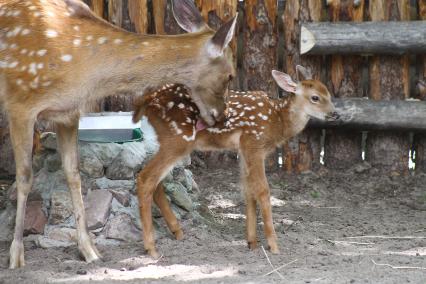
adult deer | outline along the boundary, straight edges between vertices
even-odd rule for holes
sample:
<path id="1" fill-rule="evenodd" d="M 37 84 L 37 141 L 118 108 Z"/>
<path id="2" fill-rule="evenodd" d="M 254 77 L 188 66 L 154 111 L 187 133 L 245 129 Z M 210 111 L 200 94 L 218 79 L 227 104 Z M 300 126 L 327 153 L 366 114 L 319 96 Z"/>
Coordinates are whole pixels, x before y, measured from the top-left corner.
<path id="1" fill-rule="evenodd" d="M 177 84 L 165 86 L 160 90 L 145 96 L 135 103 L 134 122 L 139 121 L 144 115 L 157 134 L 159 150 L 139 174 L 137 180 L 137 191 L 143 228 L 144 247 L 152 257 L 157 257 L 152 224 L 151 206 L 153 199 L 160 209 L 170 230 L 178 240 L 183 238 L 183 233 L 165 195 L 161 181 L 175 163 L 195 149 L 200 150 L 238 150 L 241 161 L 242 182 L 245 189 L 248 245 L 252 249 L 257 246 L 256 229 L 256 201 L 259 202 L 263 218 L 265 235 L 271 252 L 279 253 L 272 217 L 269 188 L 265 174 L 264 159 L 275 148 L 302 131 L 311 117 L 335 120 L 340 116 L 336 113 L 329 92 L 323 83 L 313 79 L 305 68 L 298 66 L 297 72 L 303 80 L 296 84 L 289 75 L 273 70 L 272 75 L 279 86 L 286 91 L 293 94 L 282 99 L 269 99 L 266 93 L 260 91 L 248 92 L 229 91 L 225 119 L 212 127 L 205 128 L 195 104 L 191 101 L 188 90 L 185 86 Z"/>
<path id="2" fill-rule="evenodd" d="M 77 0 L 32 0 L 28 1 L 1 0 L 0 7 L 0 101 L 8 116 L 16 164 L 16 175 L 18 195 L 15 234 L 10 250 L 10 268 L 24 267 L 24 249 L 22 237 L 27 196 L 31 189 L 33 179 L 31 153 L 34 122 L 38 119 L 48 120 L 56 124 L 62 161 L 68 185 L 71 192 L 78 235 L 78 246 L 87 263 L 98 259 L 99 255 L 87 232 L 78 166 L 77 143 L 77 133 L 79 116 L 99 99 L 115 94 L 142 95 L 148 88 L 155 88 L 169 82 L 184 83 L 188 85 L 193 99 L 207 123 L 212 124 L 221 117 L 225 107 L 223 95 L 233 74 L 232 53 L 228 45 L 233 36 L 236 18 L 224 24 L 216 33 L 206 25 L 192 0 L 176 0 L 172 2 L 175 17 L 180 26 L 190 34 L 175 36 L 151 36 L 129 33 L 111 25 L 94 15 L 86 5 Z"/>

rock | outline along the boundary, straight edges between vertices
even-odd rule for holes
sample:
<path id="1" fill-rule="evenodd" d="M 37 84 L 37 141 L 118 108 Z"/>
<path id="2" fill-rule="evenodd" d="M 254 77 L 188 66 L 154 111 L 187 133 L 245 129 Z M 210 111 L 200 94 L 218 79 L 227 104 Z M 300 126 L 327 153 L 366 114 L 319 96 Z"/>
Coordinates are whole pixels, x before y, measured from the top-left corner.
<path id="1" fill-rule="evenodd" d="M 88 143 L 92 151 L 103 165 L 105 168 L 109 167 L 118 154 L 122 151 L 123 147 L 122 145 L 115 143 Z"/>
<path id="2" fill-rule="evenodd" d="M 366 172 L 370 170 L 372 166 L 367 162 L 364 161 L 364 162 L 356 164 L 353 168 L 353 170 L 354 172 L 359 174 L 362 173 Z"/>
<path id="3" fill-rule="evenodd" d="M 103 176 L 104 174 L 104 167 L 102 162 L 98 158 L 96 153 L 92 150 L 90 143 L 80 143 L 80 170 L 85 174 L 93 178 L 98 178 Z"/>
<path id="4" fill-rule="evenodd" d="M 27 202 L 27 203 L 24 222 L 24 235 L 33 234 L 42 234 L 44 233 L 44 229 L 47 222 L 47 218 L 45 213 L 43 210 L 43 202 L 41 201 L 29 201 L 31 202 Z"/>
<path id="5" fill-rule="evenodd" d="M 70 192 L 68 191 L 58 190 L 60 191 L 54 191 L 52 194 L 51 201 L 50 218 L 49 223 L 52 224 L 58 224 L 62 223 L 70 217 L 73 213 L 73 207 Z"/>
<path id="6" fill-rule="evenodd" d="M 47 155 L 45 158 L 45 165 L 46 169 L 50 172 L 55 172 L 60 169 L 62 168 L 62 164 L 60 155 L 58 154 L 60 153 L 52 153 L 54 154 Z"/>
<path id="7" fill-rule="evenodd" d="M 143 143 L 137 142 L 132 142 L 123 144 L 123 149 L 120 153 L 114 160 L 111 165 L 107 168 L 106 173 L 106 177 L 114 180 L 133 179 L 136 173 L 140 171 L 147 156 Z"/>
<path id="8" fill-rule="evenodd" d="M 134 179 L 130 180 L 111 180 L 105 177 L 95 179 L 92 186 L 93 189 L 112 189 L 117 190 L 134 191 L 135 183 Z"/>
<path id="9" fill-rule="evenodd" d="M 192 201 L 184 186 L 182 184 L 175 182 L 171 182 L 173 183 L 164 183 L 165 190 L 171 199 L 172 202 L 182 208 L 188 211 L 192 211 L 194 206 Z"/>
<path id="10" fill-rule="evenodd" d="M 186 167 L 191 165 L 191 159 L 190 155 L 187 155 L 176 164 L 176 167 Z"/>
<path id="11" fill-rule="evenodd" d="M 57 142 L 56 133 L 50 132 L 45 132 L 40 135 L 40 142 L 42 146 L 46 149 L 53 150 L 57 151 Z"/>
<path id="12" fill-rule="evenodd" d="M 130 216 L 126 214 L 119 214 L 108 221 L 107 225 L 105 227 L 105 234 L 106 238 L 119 240 L 126 241 L 137 241 L 141 240 L 142 235 L 140 230 L 136 227 L 132 220 Z"/>
<path id="13" fill-rule="evenodd" d="M 130 195 L 130 206 L 126 207 L 125 207 L 119 202 L 115 199 L 113 199 L 112 203 L 111 210 L 114 215 L 118 215 L 124 213 L 128 215 L 132 218 L 133 223 L 136 224 L 137 228 L 140 229 L 142 228 L 141 225 L 140 217 L 139 212 L 139 204 L 136 196 L 132 195 Z"/>
<path id="14" fill-rule="evenodd" d="M 77 242 L 77 230 L 73 228 L 61 227 L 52 227 L 48 229 L 46 236 L 46 237 L 54 241 L 58 241 L 62 242 L 73 243 Z"/>
<path id="15" fill-rule="evenodd" d="M 16 212 L 16 208 L 10 204 L 6 207 L 6 209 L 2 211 L 0 211 L 0 241 L 10 241 L 13 239 L 13 235 L 15 220 Z"/>
<path id="16" fill-rule="evenodd" d="M 114 189 L 110 189 L 112 190 L 109 190 L 112 194 L 114 198 L 124 206 L 127 207 L 130 205 L 130 192 L 125 190 Z"/>
<path id="17" fill-rule="evenodd" d="M 33 170 L 34 173 L 38 173 L 44 166 L 45 161 L 48 154 L 46 151 L 42 151 L 41 153 L 34 155 L 32 164 Z"/>
<path id="18" fill-rule="evenodd" d="M 100 228 L 104 226 L 108 218 L 111 207 L 112 195 L 109 191 L 101 190 L 93 190 L 87 194 L 85 200 L 85 204 L 87 221 L 88 229 L 93 230 Z"/>
<path id="19" fill-rule="evenodd" d="M 69 247 L 75 245 L 75 243 L 73 242 L 69 242 L 53 240 L 49 238 L 44 236 L 40 236 L 36 241 L 36 245 L 42 248 L 48 249 L 49 248 L 65 247 Z"/>
<path id="20" fill-rule="evenodd" d="M 193 180 L 192 176 L 193 176 L 191 171 L 181 167 L 175 167 L 172 172 L 174 180 L 180 183 L 190 192 L 192 191 Z"/>

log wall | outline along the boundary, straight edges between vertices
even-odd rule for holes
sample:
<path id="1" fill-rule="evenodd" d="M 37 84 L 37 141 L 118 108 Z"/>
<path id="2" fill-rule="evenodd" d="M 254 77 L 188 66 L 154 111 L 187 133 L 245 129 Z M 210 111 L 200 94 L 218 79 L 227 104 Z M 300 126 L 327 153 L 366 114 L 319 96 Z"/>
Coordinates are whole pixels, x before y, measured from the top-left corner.
<path id="1" fill-rule="evenodd" d="M 340 22 L 426 20 L 426 1 L 392 0 L 357 1 L 349 0 L 243 0 L 195 0 L 203 16 L 212 28 L 216 28 L 239 12 L 239 19 L 236 36 L 232 44 L 237 72 L 237 77 L 232 83 L 232 88 L 243 90 L 263 90 L 268 92 L 271 97 L 286 95 L 279 92 L 270 74 L 271 69 L 284 70 L 295 77 L 295 64 L 301 64 L 311 69 L 315 77 L 326 83 L 332 93 L 339 98 L 368 97 L 373 100 L 402 100 L 412 97 L 416 92 L 417 81 L 426 78 L 426 54 L 396 56 L 382 55 L 365 56 L 357 55 L 300 55 L 300 25 L 307 22 Z M 367 161 L 384 172 L 399 174 L 408 174 L 409 149 L 415 152 L 417 171 L 426 172 L 426 135 L 421 132 L 414 132 L 414 139 L 410 139 L 410 132 L 389 130 L 385 131 L 358 129 L 326 129 L 310 128 L 287 143 L 268 160 L 269 169 L 296 173 L 308 170 L 317 170 L 323 167 L 334 169 L 343 169 L 362 161 L 363 152 Z M 84 0 L 97 15 L 122 28 L 139 33 L 178 34 L 183 32 L 174 19 L 172 14 L 170 0 Z M 0 114 L 0 175 L 14 172 L 11 154 L 6 118 Z M 129 111 L 132 103 L 130 98 L 114 96 L 103 101 L 98 108 L 99 111 Z M 204 161 L 214 162 L 234 161 L 236 155 L 208 154 L 203 156 Z M 426 85 L 422 94 L 418 94 L 416 98 L 426 99 Z"/>

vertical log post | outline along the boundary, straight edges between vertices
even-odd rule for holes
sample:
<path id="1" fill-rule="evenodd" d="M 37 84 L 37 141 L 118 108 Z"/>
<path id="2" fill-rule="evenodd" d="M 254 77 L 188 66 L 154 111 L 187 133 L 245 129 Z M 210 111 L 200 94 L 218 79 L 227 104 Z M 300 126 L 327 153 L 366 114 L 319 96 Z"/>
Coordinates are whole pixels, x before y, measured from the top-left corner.
<path id="1" fill-rule="evenodd" d="M 203 17 L 210 27 L 216 30 L 224 23 L 236 15 L 238 2 L 233 0 L 222 0 L 218 1 L 214 0 L 195 0 L 196 4 L 200 10 Z M 229 151 L 223 151 L 219 152 L 207 152 L 198 154 L 209 167 L 222 167 L 228 165 L 230 166 L 235 164 L 237 160 L 237 156 L 235 152 Z M 234 66 L 237 66 L 236 60 L 237 58 L 237 47 L 235 38 L 238 36 L 236 34 L 230 45 L 234 54 Z M 237 87 L 237 80 L 235 79 L 232 84 L 231 88 Z"/>
<path id="2" fill-rule="evenodd" d="M 245 4 L 244 38 L 243 55 L 242 53 L 243 60 L 242 64 L 244 77 L 243 78 L 243 89 L 248 90 L 261 90 L 267 92 L 270 97 L 277 97 L 278 94 L 276 85 L 271 75 L 271 70 L 277 68 L 278 29 L 276 22 L 276 17 L 278 9 L 277 1 L 271 0 L 246 0 Z M 267 159 L 266 166 L 268 170 L 275 170 L 278 165 L 278 157 L 275 151 L 273 156 Z"/>
<path id="3" fill-rule="evenodd" d="M 409 63 L 408 56 L 373 56 L 370 61 L 370 98 L 376 100 L 401 100 L 409 97 Z M 392 132 L 376 131 L 368 133 L 366 144 L 366 159 L 375 167 L 376 167 L 384 173 L 399 174 L 408 174 L 408 155 L 410 147 L 408 134 L 404 132 Z M 375 0 L 377 1 L 370 1 L 369 12 L 372 21 L 395 20 L 409 20 L 410 15 L 409 10 L 409 0 Z"/>
<path id="4" fill-rule="evenodd" d="M 285 39 L 284 44 L 284 71 L 296 79 L 295 68 L 296 64 L 300 64 L 310 69 L 316 79 L 321 79 L 322 58 L 319 56 L 305 56 L 301 58 L 299 49 L 300 27 L 303 22 L 314 21 L 320 21 L 323 9 L 321 0 L 311 0 L 307 1 L 302 0 L 286 1 L 283 18 Z M 305 171 L 318 169 L 320 165 L 321 140 L 321 130 L 305 130 L 299 136 L 292 139 L 283 145 L 283 168 L 285 172 L 296 173 Z"/>
<path id="5" fill-rule="evenodd" d="M 153 8 L 153 12 L 155 27 L 156 34 L 179 34 L 186 32 L 179 26 L 174 18 L 172 10 L 171 1 L 169 0 L 152 0 Z"/>
<path id="6" fill-rule="evenodd" d="M 362 161 L 362 133 L 354 130 L 327 130 L 325 138 L 324 151 L 324 160 L 326 168 L 337 169 L 342 169 L 347 168 L 354 164 Z M 363 97 L 362 80 L 362 63 L 363 59 L 359 56 L 351 56 L 333 55 L 331 58 L 331 78 L 329 86 L 330 91 L 337 97 L 343 98 L 348 97 Z M 353 0 L 332 0 L 329 4 L 331 21 L 335 22 L 340 21 L 362 21 L 364 12 L 364 0 L 360 1 L 355 5 Z"/>
<path id="7" fill-rule="evenodd" d="M 414 141 L 415 159 L 415 166 L 416 172 L 420 173 L 421 172 L 426 173 L 426 134 L 420 133 L 415 133 L 413 143 Z M 422 55 L 417 57 L 420 61 L 419 68 L 419 79 L 426 83 L 426 55 Z M 419 14 L 419 20 L 426 20 L 426 0 L 420 0 L 418 4 Z M 426 87 L 422 83 L 418 83 L 419 98 L 425 101 L 426 97 Z"/>

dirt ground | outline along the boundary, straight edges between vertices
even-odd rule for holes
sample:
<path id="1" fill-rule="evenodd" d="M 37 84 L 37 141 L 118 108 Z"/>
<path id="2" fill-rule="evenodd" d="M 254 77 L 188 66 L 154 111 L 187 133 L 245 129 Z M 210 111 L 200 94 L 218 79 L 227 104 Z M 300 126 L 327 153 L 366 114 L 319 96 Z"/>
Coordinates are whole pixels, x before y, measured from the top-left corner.
<path id="1" fill-rule="evenodd" d="M 253 251 L 248 250 L 245 240 L 244 202 L 239 185 L 237 168 L 195 171 L 195 178 L 201 189 L 197 195 L 200 206 L 198 211 L 204 218 L 194 216 L 189 213 L 181 218 L 185 236 L 184 241 L 175 241 L 163 228 L 157 235 L 157 245 L 163 256 L 158 260 L 152 260 L 144 254 L 141 242 L 116 246 L 98 246 L 104 257 L 104 261 L 87 265 L 79 259 L 76 247 L 61 249 L 39 249 L 30 242 L 26 243 L 26 268 L 12 271 L 7 269 L 8 243 L 0 243 L 0 283 L 86 283 L 90 282 L 115 283 L 169 283 L 308 283 L 426 283 L 426 174 L 406 177 L 385 177 L 362 163 L 343 173 L 332 173 L 322 170 L 319 174 L 309 173 L 296 176 L 289 176 L 274 174 L 269 175 L 274 205 L 273 214 L 281 251 L 278 255 L 267 254 L 274 268 L 286 265 L 274 273 L 267 275 L 273 269 L 261 247 L 265 244 L 260 216 L 258 229 L 259 235 L 259 248 Z M 165 222 L 160 218 L 157 222 L 163 227 Z"/>

